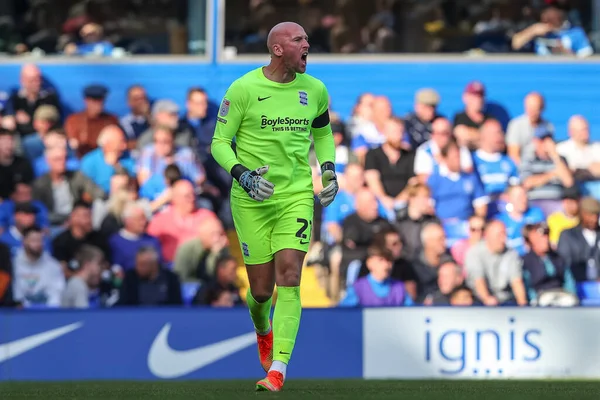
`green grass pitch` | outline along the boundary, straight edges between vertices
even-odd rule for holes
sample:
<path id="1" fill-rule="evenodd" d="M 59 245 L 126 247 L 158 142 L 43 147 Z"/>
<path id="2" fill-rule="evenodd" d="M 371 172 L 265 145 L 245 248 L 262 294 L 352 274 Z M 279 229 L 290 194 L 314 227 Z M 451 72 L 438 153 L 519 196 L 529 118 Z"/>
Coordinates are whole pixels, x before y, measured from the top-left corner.
<path id="1" fill-rule="evenodd" d="M 30 382 L 0 383 L 0 399 L 59 399 L 63 400 L 112 399 L 119 400 L 132 399 L 217 400 L 271 398 L 276 399 L 392 399 L 405 400 L 409 399 L 430 400 L 551 400 L 556 399 L 587 400 L 600 400 L 600 382 L 584 381 L 520 381 L 514 380 L 492 381 L 394 381 L 340 380 L 336 381 L 324 380 L 290 380 L 286 385 L 284 391 L 279 393 L 255 393 L 253 381 L 196 381 L 174 382 L 124 382 L 120 381 L 49 383 Z"/>

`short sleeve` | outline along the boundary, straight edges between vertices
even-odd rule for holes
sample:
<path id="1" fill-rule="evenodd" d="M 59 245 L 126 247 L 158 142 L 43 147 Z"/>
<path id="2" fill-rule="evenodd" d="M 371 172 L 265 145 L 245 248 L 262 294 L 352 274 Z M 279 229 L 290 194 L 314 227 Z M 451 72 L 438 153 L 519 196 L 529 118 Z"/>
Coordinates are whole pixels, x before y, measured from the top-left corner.
<path id="1" fill-rule="evenodd" d="M 370 170 L 379 170 L 377 163 L 377 162 L 375 151 L 377 150 L 372 150 L 368 151 L 365 157 L 365 171 Z"/>
<path id="2" fill-rule="evenodd" d="M 507 145 L 511 145 L 522 146 L 523 144 L 521 138 L 518 121 L 517 119 L 511 119 L 508 124 L 506 136 L 506 141 Z"/>
<path id="3" fill-rule="evenodd" d="M 416 175 L 423 174 L 432 174 L 433 170 L 434 163 L 432 158 L 422 147 L 418 147 L 416 152 L 414 166 L 414 171 Z"/>

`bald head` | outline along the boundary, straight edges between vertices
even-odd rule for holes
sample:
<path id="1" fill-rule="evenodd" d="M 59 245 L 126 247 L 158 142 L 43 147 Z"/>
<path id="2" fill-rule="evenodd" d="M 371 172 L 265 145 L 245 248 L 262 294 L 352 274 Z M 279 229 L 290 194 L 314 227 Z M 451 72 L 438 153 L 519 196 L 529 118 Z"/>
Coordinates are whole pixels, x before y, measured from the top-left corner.
<path id="1" fill-rule="evenodd" d="M 480 148 L 485 151 L 489 153 L 495 153 L 503 150 L 504 144 L 504 137 L 503 130 L 501 125 L 498 120 L 493 119 L 489 119 L 484 122 L 480 128 Z"/>
<path id="2" fill-rule="evenodd" d="M 125 150 L 126 145 L 124 133 L 120 127 L 116 125 L 109 125 L 102 129 L 99 135 L 97 143 L 99 147 L 101 147 L 107 152 L 121 151 Z"/>
<path id="3" fill-rule="evenodd" d="M 178 180 L 173 186 L 173 196 L 176 197 L 184 196 L 194 192 L 194 189 L 192 184 L 190 181 L 182 179 L 183 180 Z"/>
<path id="4" fill-rule="evenodd" d="M 589 124 L 586 118 L 581 115 L 574 115 L 569 119 L 568 123 L 568 127 L 569 135 L 576 143 L 585 144 L 589 142 Z"/>
<path id="5" fill-rule="evenodd" d="M 304 30 L 299 24 L 292 22 L 283 22 L 274 26 L 270 31 L 267 38 L 267 44 L 269 51 L 271 55 L 282 56 L 274 51 L 274 46 L 283 46 L 288 39 L 294 36 L 294 34 L 300 31 L 305 35 Z"/>
<path id="6" fill-rule="evenodd" d="M 503 222 L 498 220 L 493 220 L 487 224 L 485 228 L 485 239 L 489 249 L 494 253 L 498 253 L 502 252 L 505 248 L 506 242 L 506 234 L 507 236 L 506 228 Z"/>
<path id="7" fill-rule="evenodd" d="M 525 112 L 528 116 L 531 121 L 536 122 L 540 119 L 541 114 L 544 108 L 544 98 L 540 93 L 536 92 L 531 92 L 525 97 L 524 104 Z"/>
<path id="8" fill-rule="evenodd" d="M 32 64 L 26 64 L 21 68 L 20 77 L 20 82 L 22 87 L 27 93 L 32 94 L 38 94 L 41 87 L 42 78 L 41 80 L 41 71 L 36 65 Z"/>
<path id="9" fill-rule="evenodd" d="M 221 222 L 218 218 L 214 217 L 210 217 L 203 220 L 200 224 L 198 228 L 198 236 L 203 245 L 204 249 L 208 249 L 212 248 L 215 243 L 226 235 L 223 226 Z"/>

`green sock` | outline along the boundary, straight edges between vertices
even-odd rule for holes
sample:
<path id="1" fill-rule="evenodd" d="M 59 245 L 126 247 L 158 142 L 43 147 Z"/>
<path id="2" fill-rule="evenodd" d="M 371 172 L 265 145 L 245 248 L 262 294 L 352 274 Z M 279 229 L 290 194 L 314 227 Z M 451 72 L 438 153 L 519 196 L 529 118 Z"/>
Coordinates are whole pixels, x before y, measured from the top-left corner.
<path id="1" fill-rule="evenodd" d="M 288 364 L 291 357 L 299 327 L 301 314 L 302 310 L 300 298 L 300 286 L 294 287 L 277 287 L 277 300 L 274 313 L 273 322 L 274 337 L 273 348 L 273 360 L 282 362 Z"/>
<path id="2" fill-rule="evenodd" d="M 265 334 L 269 332 L 271 328 L 269 320 L 272 303 L 272 298 L 269 298 L 266 302 L 260 303 L 257 302 L 252 295 L 250 289 L 248 289 L 246 295 L 246 299 L 250 314 L 252 320 L 256 331 L 260 334 Z"/>

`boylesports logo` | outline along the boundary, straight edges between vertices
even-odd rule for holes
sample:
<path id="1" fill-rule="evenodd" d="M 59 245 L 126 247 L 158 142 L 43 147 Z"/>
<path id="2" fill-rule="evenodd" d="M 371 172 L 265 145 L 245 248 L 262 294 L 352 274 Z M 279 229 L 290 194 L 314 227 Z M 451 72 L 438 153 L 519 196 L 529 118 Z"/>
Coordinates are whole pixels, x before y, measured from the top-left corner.
<path id="1" fill-rule="evenodd" d="M 309 130 L 310 120 L 306 118 L 280 117 L 274 118 L 270 118 L 265 115 L 261 115 L 261 130 L 271 126 L 273 132 L 294 131 L 298 131 L 305 132 Z"/>

